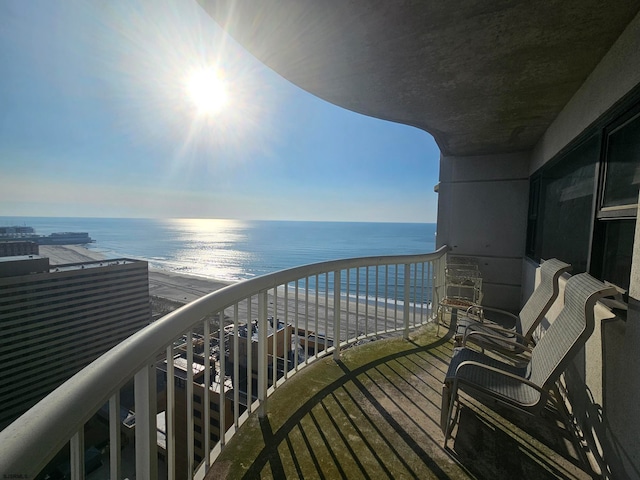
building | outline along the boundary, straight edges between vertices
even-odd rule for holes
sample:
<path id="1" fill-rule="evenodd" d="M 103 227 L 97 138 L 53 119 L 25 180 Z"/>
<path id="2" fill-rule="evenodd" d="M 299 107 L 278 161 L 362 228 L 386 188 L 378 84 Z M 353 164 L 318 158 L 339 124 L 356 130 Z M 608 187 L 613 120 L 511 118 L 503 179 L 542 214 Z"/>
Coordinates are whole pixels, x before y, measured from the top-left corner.
<path id="1" fill-rule="evenodd" d="M 214 354 L 210 357 L 211 373 L 211 384 L 209 388 L 209 446 L 208 450 L 205 438 L 205 395 L 205 371 L 204 358 L 201 352 L 193 356 L 194 360 L 191 366 L 193 376 L 191 405 L 193 417 L 193 464 L 198 466 L 212 446 L 220 439 L 221 416 L 220 411 L 221 400 L 218 375 L 220 371 L 220 364 Z M 174 357 L 174 376 L 175 396 L 174 411 L 177 419 L 187 418 L 187 389 L 188 365 L 185 343 Z M 185 421 L 177 421 L 175 425 L 176 450 L 175 455 L 177 470 L 177 479 L 186 478 L 182 476 L 187 470 L 187 430 Z M 225 430 L 230 427 L 233 422 L 233 384 L 230 377 L 224 380 L 224 408 Z M 158 364 L 158 410 L 165 410 L 164 415 L 166 415 L 166 400 L 167 365 L 166 360 Z M 202 339 L 196 339 L 193 344 L 196 350 L 202 347 Z M 214 344 L 217 337 L 212 338 Z"/>
<path id="2" fill-rule="evenodd" d="M 38 243 L 31 241 L 0 241 L 0 257 L 14 256 L 33 255 L 39 255 L 39 247 Z"/>
<path id="3" fill-rule="evenodd" d="M 238 329 L 237 354 L 240 361 L 239 366 L 247 369 L 247 358 L 258 359 L 258 344 L 257 319 L 249 324 L 241 324 Z M 290 359 L 284 357 L 292 355 L 292 337 L 293 327 L 277 319 L 276 344 L 276 358 L 279 363 L 278 369 L 282 371 L 282 363 Z M 269 317 L 268 321 L 267 338 L 267 346 L 268 364 L 272 366 L 274 345 L 273 338 L 273 325 L 274 321 L 273 317 Z M 234 330 L 232 325 L 225 327 L 227 334 L 230 338 L 228 347 L 229 351 L 229 358 L 235 358 L 236 343 L 234 339 Z M 257 371 L 257 363 L 254 359 L 252 366 L 253 372 Z M 248 344 L 249 340 L 251 347 L 251 354 L 248 353 Z M 247 335 L 250 327 L 251 334 Z"/>
<path id="4" fill-rule="evenodd" d="M 453 253 L 477 258 L 483 276 L 484 304 L 517 311 L 534 287 L 535 270 L 541 259 L 557 257 L 573 264 L 573 272 L 586 271 L 627 291 L 627 305 L 611 320 L 599 323 L 576 367 L 573 404 L 586 431 L 599 433 L 593 445 L 619 479 L 640 472 L 640 420 L 632 414 L 640 396 L 640 361 L 634 353 L 640 346 L 640 229 L 637 225 L 640 172 L 640 5 L 636 0 L 617 0 L 605 3 L 589 0 L 527 2 L 465 2 L 454 5 L 444 2 L 326 2 L 269 0 L 256 5 L 249 0 L 198 0 L 205 10 L 241 45 L 283 77 L 320 98 L 356 112 L 421 128 L 432 134 L 441 151 L 438 191 L 437 246 L 450 245 Z"/>
<path id="5" fill-rule="evenodd" d="M 0 379 L 0 429 L 5 426 L 78 371 L 118 343 L 150 323 L 150 311 L 148 295 L 148 268 L 146 262 L 126 259 L 121 259 L 99 262 L 62 265 L 51 267 L 48 258 L 32 255 L 0 258 Z"/>

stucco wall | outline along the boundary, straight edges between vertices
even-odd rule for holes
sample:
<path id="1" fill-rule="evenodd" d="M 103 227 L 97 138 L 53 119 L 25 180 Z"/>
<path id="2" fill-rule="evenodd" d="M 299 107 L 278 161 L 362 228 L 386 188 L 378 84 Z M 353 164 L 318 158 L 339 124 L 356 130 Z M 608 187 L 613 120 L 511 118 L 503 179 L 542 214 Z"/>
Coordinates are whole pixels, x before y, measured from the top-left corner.
<path id="1" fill-rule="evenodd" d="M 484 304 L 514 311 L 519 311 L 522 273 L 522 259 L 524 254 L 528 197 L 528 154 L 518 153 L 506 155 L 461 157 L 441 157 L 438 214 L 437 246 L 450 245 L 452 254 L 477 257 L 483 277 Z"/>
<path id="2" fill-rule="evenodd" d="M 533 150 L 532 160 L 529 169 L 529 175 L 536 171 L 603 114 L 621 98 L 640 83 L 640 13 L 632 21 L 609 51 L 551 125 Z"/>

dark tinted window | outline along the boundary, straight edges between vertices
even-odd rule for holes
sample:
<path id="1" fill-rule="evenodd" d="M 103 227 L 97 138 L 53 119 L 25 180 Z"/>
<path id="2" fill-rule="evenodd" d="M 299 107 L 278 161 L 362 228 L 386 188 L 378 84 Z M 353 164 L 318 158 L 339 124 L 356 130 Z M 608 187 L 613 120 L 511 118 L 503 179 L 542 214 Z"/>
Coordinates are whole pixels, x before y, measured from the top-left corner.
<path id="1" fill-rule="evenodd" d="M 535 238 L 531 240 L 536 248 L 536 257 L 546 259 L 555 257 L 572 264 L 574 273 L 586 272 L 591 235 L 596 168 L 599 155 L 599 137 L 594 136 L 567 154 L 554 166 L 543 171 L 540 190 L 539 212 L 536 224 Z"/>
<path id="2" fill-rule="evenodd" d="M 638 199 L 640 180 L 640 116 L 636 116 L 634 119 L 615 130 L 607 138 L 607 156 L 603 206 L 611 207 L 636 204 Z"/>
<path id="3" fill-rule="evenodd" d="M 607 221 L 603 222 L 605 228 L 604 241 L 604 251 L 601 278 L 606 280 L 626 290 L 629 290 L 635 228 L 636 219 L 626 219 L 624 220 Z"/>

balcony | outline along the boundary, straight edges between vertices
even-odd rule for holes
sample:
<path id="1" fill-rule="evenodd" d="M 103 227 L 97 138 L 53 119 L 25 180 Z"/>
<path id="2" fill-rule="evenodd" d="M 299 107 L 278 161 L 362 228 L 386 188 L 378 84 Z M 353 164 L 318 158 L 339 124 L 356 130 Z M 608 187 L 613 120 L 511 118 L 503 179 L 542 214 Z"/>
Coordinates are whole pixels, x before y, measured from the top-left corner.
<path id="1" fill-rule="evenodd" d="M 239 283 L 208 295 L 164 317 L 126 340 L 70 379 L 0 433 L 0 473 L 31 478 L 46 471 L 68 442 L 70 478 L 84 478 L 87 450 L 96 451 L 89 428 L 92 417 L 108 403 L 108 433 L 103 451 L 104 467 L 89 478 L 121 478 L 135 474 L 136 478 L 211 478 L 248 476 L 345 478 L 372 477 L 382 471 L 390 477 L 451 477 L 542 478 L 547 477 L 588 478 L 587 464 L 572 447 L 571 437 L 554 411 L 542 423 L 489 409 L 469 400 L 461 411 L 452 449 L 444 449 L 439 425 L 441 384 L 451 352 L 449 335 L 437 336 L 433 321 L 442 294 L 446 248 L 424 255 L 345 259 L 299 267 Z M 135 419 L 121 410 L 121 398 L 128 382 L 135 388 Z M 127 449 L 123 430 L 136 431 Z"/>
<path id="2" fill-rule="evenodd" d="M 265 418 L 252 417 L 229 443 L 205 478 L 373 478 L 380 475 L 395 478 L 485 478 L 502 479 L 525 478 L 592 478 L 588 468 L 573 446 L 572 439 L 556 412 L 548 412 L 545 419 L 534 419 L 502 409 L 498 413 L 465 397 L 457 430 L 447 449 L 443 449 L 443 434 L 439 427 L 441 386 L 452 350 L 452 343 L 448 336 L 436 336 L 435 326 L 430 325 L 411 335 L 408 340 L 398 338 L 382 340 L 346 350 L 342 353 L 338 362 L 328 358 L 316 363 L 287 384 L 271 398 Z"/>

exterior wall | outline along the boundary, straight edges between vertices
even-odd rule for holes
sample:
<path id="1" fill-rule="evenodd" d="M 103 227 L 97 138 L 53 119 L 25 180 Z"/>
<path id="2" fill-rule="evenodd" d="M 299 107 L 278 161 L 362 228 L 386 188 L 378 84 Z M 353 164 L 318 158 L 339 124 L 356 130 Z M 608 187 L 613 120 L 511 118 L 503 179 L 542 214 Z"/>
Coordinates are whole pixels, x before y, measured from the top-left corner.
<path id="1" fill-rule="evenodd" d="M 534 149 L 529 170 L 529 175 L 533 173 L 548 161 L 633 88 L 640 83 L 640 23 L 640 13 L 632 21 L 602 60 L 561 112 L 543 136 Z"/>
<path id="2" fill-rule="evenodd" d="M 522 273 L 522 263 L 525 249 L 528 200 L 528 177 L 529 155 L 524 153 L 470 157 L 441 157 L 438 208 L 437 247 L 447 244 L 451 247 L 451 254 L 477 257 L 483 278 L 483 304 L 513 311 L 519 311 Z"/>
<path id="3" fill-rule="evenodd" d="M 0 241 L 0 257 L 14 256 L 23 255 L 39 255 L 39 246 L 36 242 L 30 241 Z"/>
<path id="4" fill-rule="evenodd" d="M 636 353 L 640 348 L 640 223 L 637 221 L 628 310 L 609 319 L 600 309 L 594 332 L 581 355 L 567 372 L 566 378 L 574 415 L 580 424 L 587 441 L 604 476 L 610 478 L 640 478 L 640 436 L 640 417 L 634 414 L 640 393 L 640 358 Z M 631 23 L 547 131 L 532 153 L 529 174 L 535 172 L 621 99 L 625 95 L 640 84 L 640 14 Z M 523 283 L 529 285 L 535 274 L 535 266 L 526 259 L 523 264 Z"/>
<path id="5" fill-rule="evenodd" d="M 204 459 L 207 446 L 204 435 L 205 430 L 204 421 L 205 416 L 204 393 L 204 385 L 194 380 L 193 385 L 193 399 L 192 403 L 194 434 L 194 467 L 200 463 L 200 459 Z M 174 426 L 175 444 L 175 450 L 176 480 L 187 480 L 188 465 L 187 460 L 187 425 L 185 421 L 176 421 Z M 210 437 L 209 448 L 220 439 L 220 392 L 211 388 L 209 396 L 210 420 Z M 187 411 L 187 399 L 186 380 L 175 374 L 174 379 L 175 390 L 174 397 L 174 414 L 176 419 L 186 419 Z M 167 386 L 166 363 L 163 368 L 158 368 L 158 411 L 167 410 Z M 233 389 L 226 389 L 227 398 L 225 402 L 225 431 L 229 429 L 233 423 Z"/>
<path id="6" fill-rule="evenodd" d="M 285 345 L 287 345 L 287 349 L 290 350 L 292 332 L 293 330 L 291 325 L 287 325 L 276 332 L 276 357 L 280 358 L 284 358 L 285 352 Z M 238 336 L 238 360 L 239 366 L 246 368 L 248 360 L 247 337 Z M 257 372 L 258 346 L 258 342 L 254 340 L 251 343 L 251 357 L 253 360 L 253 370 Z M 268 363 L 270 366 L 273 362 L 273 332 L 267 336 L 267 345 Z M 229 358 L 231 362 L 236 358 L 235 343 L 232 335 L 229 344 Z"/>
<path id="7" fill-rule="evenodd" d="M 148 267 L 145 261 L 120 260 L 116 266 L 115 261 L 67 266 L 58 266 L 50 271 L 16 276 L 0 277 L 0 381 L 0 429 L 5 426 L 74 374 L 111 348 L 151 322 L 148 292 Z"/>

